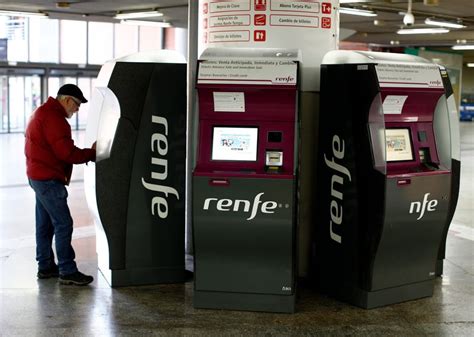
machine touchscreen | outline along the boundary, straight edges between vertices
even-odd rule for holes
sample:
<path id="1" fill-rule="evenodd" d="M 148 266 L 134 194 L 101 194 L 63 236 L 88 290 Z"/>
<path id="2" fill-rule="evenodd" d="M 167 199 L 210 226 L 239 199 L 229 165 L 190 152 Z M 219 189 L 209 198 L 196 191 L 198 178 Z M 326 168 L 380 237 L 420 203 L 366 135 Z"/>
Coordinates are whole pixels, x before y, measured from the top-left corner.
<path id="1" fill-rule="evenodd" d="M 212 156 L 212 160 L 235 161 L 257 161 L 257 156 L 258 132 L 258 127 L 213 127 Z"/>
<path id="2" fill-rule="evenodd" d="M 412 146 L 410 134 L 410 130 L 407 128 L 396 128 L 391 129 L 385 129 L 386 147 L 386 162 L 412 161 L 414 159 Z"/>

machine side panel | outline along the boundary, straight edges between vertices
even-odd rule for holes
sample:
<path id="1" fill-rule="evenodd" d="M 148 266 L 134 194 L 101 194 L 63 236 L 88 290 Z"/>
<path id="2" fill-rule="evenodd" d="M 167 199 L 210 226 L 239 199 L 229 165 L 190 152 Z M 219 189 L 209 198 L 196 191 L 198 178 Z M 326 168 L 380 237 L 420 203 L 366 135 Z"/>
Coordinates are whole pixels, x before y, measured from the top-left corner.
<path id="1" fill-rule="evenodd" d="M 151 77 L 144 101 L 142 117 L 138 134 L 130 184 L 129 209 L 127 216 L 127 268 L 135 269 L 146 268 L 180 268 L 184 271 L 185 174 L 186 142 L 186 64 L 156 64 L 151 71 Z"/>
<path id="2" fill-rule="evenodd" d="M 318 172 L 316 191 L 318 196 L 317 207 L 315 247 L 316 253 L 314 260 L 323 291 L 335 292 L 352 287 L 365 288 L 369 266 L 368 257 L 374 249 L 374 241 L 378 240 L 380 228 L 368 228 L 369 224 L 383 215 L 383 207 L 378 205 L 378 200 L 384 199 L 382 195 L 372 195 L 376 192 L 370 186 L 375 184 L 380 192 L 380 183 L 383 188 L 383 176 L 374 170 L 368 133 L 368 112 L 375 97 L 377 97 L 378 87 L 361 86 L 361 83 L 375 83 L 374 78 L 375 74 L 373 68 L 366 66 L 358 70 L 357 65 L 334 66 L 322 65 L 322 84 L 319 139 Z M 367 207 L 372 201 L 376 209 Z"/>
<path id="3" fill-rule="evenodd" d="M 125 269 L 126 226 L 127 208 L 129 192 L 130 177 L 135 147 L 135 142 L 137 135 L 137 131 L 129 121 L 121 118 L 118 123 L 114 139 L 109 158 L 96 163 L 96 189 L 97 205 L 101 223 L 107 237 L 107 241 L 109 245 L 109 269 Z"/>

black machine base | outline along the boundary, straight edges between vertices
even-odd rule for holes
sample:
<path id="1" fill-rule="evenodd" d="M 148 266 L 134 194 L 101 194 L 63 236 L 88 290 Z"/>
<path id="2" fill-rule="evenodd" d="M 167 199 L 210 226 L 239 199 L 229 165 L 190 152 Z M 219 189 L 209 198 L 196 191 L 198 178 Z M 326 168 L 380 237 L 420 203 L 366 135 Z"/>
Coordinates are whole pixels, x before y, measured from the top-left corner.
<path id="1" fill-rule="evenodd" d="M 284 313 L 295 313 L 295 295 L 280 295 L 260 294 L 238 293 L 223 292 L 203 291 L 198 291 L 194 290 L 194 308 L 217 309 L 239 310 L 250 311 L 258 311 Z"/>
<path id="2" fill-rule="evenodd" d="M 428 280 L 426 281 L 420 282 L 374 291 L 367 291 L 359 289 L 353 289 L 352 293 L 338 293 L 335 297 L 365 309 L 371 309 L 397 303 L 429 297 L 433 295 L 434 285 L 434 280 Z"/>
<path id="3" fill-rule="evenodd" d="M 146 269 L 133 269 L 113 270 L 109 270 L 105 272 L 99 268 L 99 269 L 111 287 L 133 286 L 138 285 L 164 284 L 175 283 L 184 283 L 189 277 L 188 272 L 183 269 L 164 269 L 160 268 Z"/>

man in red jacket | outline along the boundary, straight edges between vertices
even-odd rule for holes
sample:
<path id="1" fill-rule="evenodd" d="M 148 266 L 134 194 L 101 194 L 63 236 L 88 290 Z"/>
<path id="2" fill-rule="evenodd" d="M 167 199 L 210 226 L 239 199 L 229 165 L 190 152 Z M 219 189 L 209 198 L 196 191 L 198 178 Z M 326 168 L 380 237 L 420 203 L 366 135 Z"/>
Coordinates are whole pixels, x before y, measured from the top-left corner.
<path id="1" fill-rule="evenodd" d="M 75 253 L 71 243 L 73 228 L 73 222 L 67 202 L 68 193 L 65 186 L 69 184 L 73 165 L 95 161 L 95 142 L 90 149 L 81 149 L 75 146 L 71 133 L 71 127 L 65 118 L 71 118 L 78 110 L 81 104 L 87 102 L 82 92 L 76 85 L 66 84 L 59 89 L 56 98 L 49 97 L 47 101 L 34 111 L 26 130 L 25 150 L 28 181 L 36 194 L 36 259 L 38 263 L 37 278 L 59 277 L 60 283 L 65 284 L 85 285 L 92 282 L 94 278 L 78 271 L 75 261 Z M 53 235 L 55 241 L 58 264 L 56 264 L 52 246 Z"/>

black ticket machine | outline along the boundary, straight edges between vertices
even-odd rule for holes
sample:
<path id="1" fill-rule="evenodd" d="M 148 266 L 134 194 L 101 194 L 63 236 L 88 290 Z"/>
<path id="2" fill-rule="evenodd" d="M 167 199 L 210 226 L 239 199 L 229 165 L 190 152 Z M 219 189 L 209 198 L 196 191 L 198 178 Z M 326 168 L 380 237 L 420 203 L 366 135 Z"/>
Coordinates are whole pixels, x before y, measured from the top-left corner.
<path id="1" fill-rule="evenodd" d="M 443 245 L 458 190 L 452 187 L 459 173 L 452 155 L 452 142 L 458 132 L 448 105 L 446 85 L 447 74 L 436 65 L 413 55 L 344 51 L 328 52 L 323 60 L 321 78 L 321 100 L 318 163 L 317 193 L 318 197 L 314 263 L 318 282 L 322 290 L 338 298 L 364 308 L 371 308 L 432 295 L 438 260 L 438 252 Z"/>
<path id="2" fill-rule="evenodd" d="M 185 278 L 184 234 L 186 131 L 186 65 L 182 56 L 169 51 L 161 51 L 157 53 L 137 54 L 121 59 L 108 62 L 101 68 L 91 100 L 86 134 L 87 144 L 97 140 L 97 160 L 85 169 L 85 186 L 87 201 L 93 215 L 96 228 L 96 241 L 99 269 L 111 286 L 123 286 L 162 283 L 183 282 Z"/>

